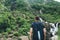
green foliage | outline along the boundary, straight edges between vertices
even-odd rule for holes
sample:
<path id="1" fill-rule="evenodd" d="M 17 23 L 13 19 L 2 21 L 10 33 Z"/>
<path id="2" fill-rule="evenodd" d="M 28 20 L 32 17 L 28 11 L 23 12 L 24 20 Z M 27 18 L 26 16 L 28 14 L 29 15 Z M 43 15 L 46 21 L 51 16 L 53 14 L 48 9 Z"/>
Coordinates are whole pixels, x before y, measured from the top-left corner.
<path id="1" fill-rule="evenodd" d="M 54 19 L 53 15 L 47 14 L 43 14 L 45 15 L 41 15 L 46 21 L 51 22 L 55 22 L 55 17 Z"/>
<path id="2" fill-rule="evenodd" d="M 2 31 L 6 31 L 6 28 L 10 26 L 8 23 L 8 16 L 11 14 L 8 12 L 2 12 L 4 13 L 0 13 L 1 16 L 0 17 L 1 21 L 0 19 L 0 31 L 1 29 L 0 33 Z"/>
<path id="3" fill-rule="evenodd" d="M 5 30 L 9 33 L 11 33 L 11 29 L 9 28 L 8 28 Z"/>
<path id="4" fill-rule="evenodd" d="M 32 4 L 41 3 L 41 4 L 45 1 L 43 0 L 37 0 L 39 1 L 35 0 L 28 0 L 30 4 Z"/>
<path id="5" fill-rule="evenodd" d="M 12 11 L 15 10 L 27 10 L 28 4 L 23 0 L 6 0 L 5 2 L 5 6 L 8 6 L 6 7 Z"/>
<path id="6" fill-rule="evenodd" d="M 50 2 L 48 1 L 48 3 L 47 4 L 43 4 L 43 0 L 39 0 L 37 1 L 37 0 L 34 0 L 34 1 L 33 0 L 31 0 L 31 3 L 33 3 L 33 4 L 29 4 L 30 3 L 30 0 L 29 0 L 29 2 L 27 0 L 25 1 L 25 0 L 5 0 L 5 1 L 2 1 L 0 0 L 0 33 L 2 33 L 3 32 L 4 33 L 5 32 L 6 35 L 11 34 L 11 33 L 14 34 L 14 36 L 27 35 L 27 33 L 29 31 L 31 23 L 34 21 L 34 18 L 37 15 L 41 16 L 43 18 L 49 22 L 57 22 L 57 21 L 60 22 L 60 15 L 59 15 L 60 14 L 60 3 L 59 2 L 55 2 L 55 1 Z M 42 15 L 40 14 L 40 8 L 42 10 L 43 13 Z M 42 1 L 42 3 L 39 2 Z M 32 1 L 33 1 L 33 2 Z M 34 1 L 35 1 L 35 2 Z M 38 14 L 37 14 L 38 13 Z M 13 32 L 12 32 L 13 31 Z"/>
<path id="7" fill-rule="evenodd" d="M 12 33 L 15 35 L 13 36 L 19 36 L 19 33 L 17 32 Z"/>

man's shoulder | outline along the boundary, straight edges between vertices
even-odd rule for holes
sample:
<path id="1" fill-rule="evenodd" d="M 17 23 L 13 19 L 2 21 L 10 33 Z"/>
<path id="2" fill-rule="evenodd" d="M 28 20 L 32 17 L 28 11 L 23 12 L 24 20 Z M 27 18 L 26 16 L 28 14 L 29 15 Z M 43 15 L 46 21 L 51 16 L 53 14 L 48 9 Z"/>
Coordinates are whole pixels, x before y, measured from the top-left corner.
<path id="1" fill-rule="evenodd" d="M 38 23 L 43 25 L 45 23 L 42 22 L 40 22 Z"/>
<path id="2" fill-rule="evenodd" d="M 37 22 L 38 23 L 43 24 L 43 22 Z M 35 22 L 31 23 L 33 24 L 37 23 Z"/>
<path id="3" fill-rule="evenodd" d="M 34 22 L 31 24 L 34 25 L 36 23 Z"/>

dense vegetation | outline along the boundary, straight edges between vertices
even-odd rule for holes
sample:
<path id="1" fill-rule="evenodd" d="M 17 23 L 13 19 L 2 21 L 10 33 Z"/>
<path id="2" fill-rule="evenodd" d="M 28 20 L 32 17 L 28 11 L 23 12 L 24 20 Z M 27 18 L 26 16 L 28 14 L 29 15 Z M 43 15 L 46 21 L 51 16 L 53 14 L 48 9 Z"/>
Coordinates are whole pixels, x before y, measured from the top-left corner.
<path id="1" fill-rule="evenodd" d="M 28 0 L 25 1 L 24 0 L 0 0 L 0 33 L 4 35 L 9 35 L 9 34 L 13 34 L 14 36 L 27 35 L 27 33 L 29 31 L 29 29 L 32 22 L 33 22 L 33 18 L 38 15 L 38 16 L 40 16 L 49 22 L 60 22 L 60 18 L 59 17 L 60 17 L 60 3 L 59 2 L 53 1 L 51 0 L 51 2 L 48 1 L 45 5 L 44 2 L 42 1 L 42 4 L 41 1 L 39 2 L 39 1 L 37 1 L 32 3 L 32 1 L 28 1 Z M 40 13 L 40 10 L 41 10 L 42 14 Z M 31 3 L 32 3 L 32 4 Z"/>

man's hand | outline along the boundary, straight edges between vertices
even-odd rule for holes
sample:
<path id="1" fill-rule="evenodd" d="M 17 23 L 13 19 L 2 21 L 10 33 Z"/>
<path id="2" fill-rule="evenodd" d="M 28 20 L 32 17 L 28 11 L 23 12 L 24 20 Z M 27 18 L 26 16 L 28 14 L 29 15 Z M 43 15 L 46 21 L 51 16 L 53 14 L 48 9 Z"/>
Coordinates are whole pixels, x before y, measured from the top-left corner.
<path id="1" fill-rule="evenodd" d="M 46 40 L 46 28 L 43 29 L 44 33 L 44 40 Z"/>
<path id="2" fill-rule="evenodd" d="M 30 29 L 30 40 L 32 40 L 32 33 L 33 29 L 31 27 Z"/>
<path id="3" fill-rule="evenodd" d="M 30 39 L 31 40 L 32 40 L 31 36 Z"/>

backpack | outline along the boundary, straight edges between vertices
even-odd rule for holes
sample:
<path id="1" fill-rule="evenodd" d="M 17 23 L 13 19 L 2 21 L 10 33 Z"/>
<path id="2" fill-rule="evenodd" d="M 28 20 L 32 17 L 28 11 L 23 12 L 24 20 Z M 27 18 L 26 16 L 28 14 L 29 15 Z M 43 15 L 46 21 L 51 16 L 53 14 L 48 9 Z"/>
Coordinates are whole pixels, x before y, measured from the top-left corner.
<path id="1" fill-rule="evenodd" d="M 37 39 L 38 37 L 38 40 L 40 40 L 42 38 L 43 40 L 43 27 L 44 27 L 42 23 L 40 22 L 35 23 L 34 21 L 33 25 L 33 35 L 35 36 L 34 34 L 36 34 Z"/>

